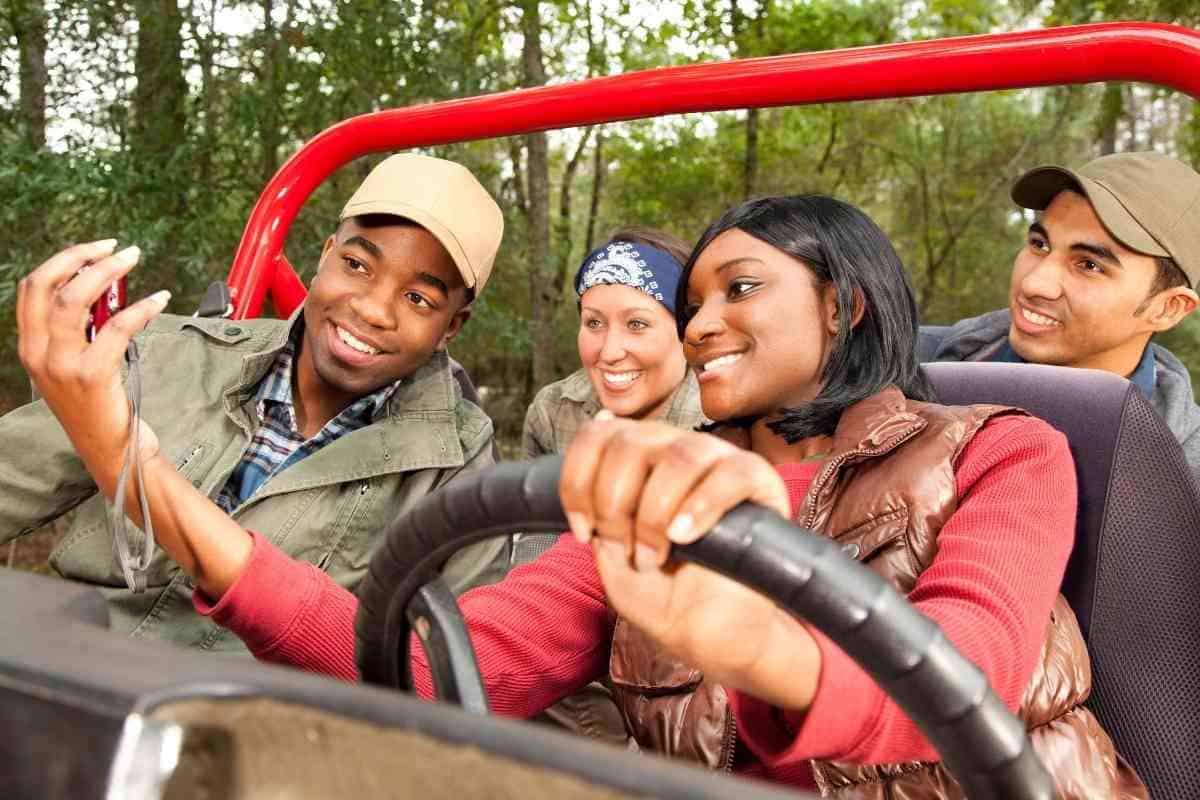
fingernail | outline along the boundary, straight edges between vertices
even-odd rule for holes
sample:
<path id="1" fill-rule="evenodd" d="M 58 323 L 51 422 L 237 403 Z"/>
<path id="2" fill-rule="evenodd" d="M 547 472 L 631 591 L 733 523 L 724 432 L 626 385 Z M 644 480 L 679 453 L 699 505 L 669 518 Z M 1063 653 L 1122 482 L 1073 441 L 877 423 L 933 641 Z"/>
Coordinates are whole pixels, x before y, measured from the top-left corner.
<path id="1" fill-rule="evenodd" d="M 569 527 L 579 543 L 584 544 L 588 543 L 592 536 L 592 527 L 587 517 L 583 514 L 579 512 L 568 512 L 566 515 Z"/>
<path id="2" fill-rule="evenodd" d="M 161 309 L 166 307 L 171 297 L 171 292 L 168 290 L 161 290 L 151 295 L 149 299 Z"/>
<path id="3" fill-rule="evenodd" d="M 116 245 L 118 240 L 115 238 L 110 238 L 108 239 L 98 240 L 90 243 L 90 246 L 107 251 L 111 251 Z"/>
<path id="4" fill-rule="evenodd" d="M 126 264 L 131 264 L 136 263 L 140 255 L 140 248 L 135 245 L 126 248 L 117 253 L 115 257 L 120 261 Z"/>
<path id="5" fill-rule="evenodd" d="M 683 513 L 678 515 L 673 519 L 668 528 L 666 534 L 668 539 L 672 542 L 678 544 L 687 544 L 695 541 L 697 537 L 695 526 L 695 521 L 691 514 Z"/>
<path id="6" fill-rule="evenodd" d="M 607 409 L 601 409 L 595 416 L 596 420 L 606 421 L 615 419 L 615 415 L 611 411 Z"/>

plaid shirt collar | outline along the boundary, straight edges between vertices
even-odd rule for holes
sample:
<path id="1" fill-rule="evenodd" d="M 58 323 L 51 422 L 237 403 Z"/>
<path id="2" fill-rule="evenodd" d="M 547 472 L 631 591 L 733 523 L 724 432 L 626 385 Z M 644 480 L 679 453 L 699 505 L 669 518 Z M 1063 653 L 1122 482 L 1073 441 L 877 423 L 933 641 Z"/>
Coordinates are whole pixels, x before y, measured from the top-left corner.
<path id="1" fill-rule="evenodd" d="M 303 336 L 304 326 L 303 316 L 299 316 L 294 323 L 286 344 L 278 353 L 271 367 L 260 382 L 256 394 L 256 409 L 260 420 L 266 419 L 273 405 L 285 415 L 293 431 L 297 430 L 292 390 L 292 379 L 296 354 Z M 385 414 L 388 402 L 395 393 L 402 381 L 398 380 L 354 401 L 325 426 L 352 429 L 364 426 Z"/>

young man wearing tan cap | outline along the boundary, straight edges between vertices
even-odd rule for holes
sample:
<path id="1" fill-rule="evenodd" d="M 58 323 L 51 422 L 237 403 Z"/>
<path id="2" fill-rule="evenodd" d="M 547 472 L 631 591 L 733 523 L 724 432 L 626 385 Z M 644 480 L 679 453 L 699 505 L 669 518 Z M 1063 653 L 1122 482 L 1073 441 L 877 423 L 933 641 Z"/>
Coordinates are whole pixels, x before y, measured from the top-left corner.
<path id="1" fill-rule="evenodd" d="M 1040 212 L 1013 266 L 1008 307 L 943 328 L 921 328 L 921 360 L 1029 362 L 1106 370 L 1130 379 L 1152 402 L 1182 445 L 1194 472 L 1200 477 L 1200 409 L 1195 404 L 1188 370 L 1171 352 L 1151 341 L 1154 334 L 1172 328 L 1198 307 L 1196 288 L 1200 279 L 1200 174 L 1178 160 L 1154 152 L 1116 154 L 1098 158 L 1075 170 L 1052 166 L 1033 169 L 1015 182 L 1011 194 L 1017 205 Z"/>
<path id="2" fill-rule="evenodd" d="M 115 241 L 79 245 L 55 255 L 22 282 L 18 303 L 22 361 L 43 398 L 0 419 L 0 542 L 28 532 L 78 505 L 80 512 L 50 561 L 62 576 L 96 585 L 108 596 L 112 627 L 138 637 L 163 639 L 204 650 L 243 650 L 242 643 L 193 609 L 192 589 L 215 576 L 187 577 L 197 553 L 182 543 L 174 524 L 192 521 L 214 528 L 231 519 L 351 588 L 362 576 L 377 542 L 394 516 L 457 475 L 492 464 L 492 422 L 466 399 L 451 374 L 446 348 L 470 315 L 470 304 L 487 282 L 504 228 L 500 208 L 466 168 L 448 161 L 412 154 L 392 155 L 373 170 L 346 205 L 339 225 L 324 245 L 307 300 L 290 320 L 218 320 L 160 315 L 137 337 L 143 386 L 138 463 L 161 550 L 140 572 L 114 554 L 114 532 L 106 516 L 125 457 L 131 418 L 121 381 L 121 356 L 130 337 L 165 306 L 165 297 L 149 297 L 116 316 L 89 345 L 83 334 L 90 289 L 129 271 L 139 256 L 135 247 L 113 255 Z M 502 540 L 462 552 L 445 569 L 453 589 L 484 581 L 504 565 Z M 142 519 L 135 494 L 127 505 L 138 524 Z M 276 591 L 304 591 L 304 587 L 272 587 Z"/>

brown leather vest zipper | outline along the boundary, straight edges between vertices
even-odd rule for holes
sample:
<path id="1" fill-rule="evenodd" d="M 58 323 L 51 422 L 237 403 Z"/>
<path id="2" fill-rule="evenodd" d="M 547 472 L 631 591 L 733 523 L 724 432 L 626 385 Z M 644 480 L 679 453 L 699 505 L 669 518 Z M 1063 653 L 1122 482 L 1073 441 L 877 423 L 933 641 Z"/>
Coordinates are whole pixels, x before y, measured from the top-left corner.
<path id="1" fill-rule="evenodd" d="M 725 728 L 726 732 L 725 744 L 723 749 L 725 754 L 721 768 L 724 773 L 731 773 L 733 769 L 737 742 L 737 727 L 736 718 L 729 703 L 728 695 L 726 691 L 726 713 L 727 719 Z"/>

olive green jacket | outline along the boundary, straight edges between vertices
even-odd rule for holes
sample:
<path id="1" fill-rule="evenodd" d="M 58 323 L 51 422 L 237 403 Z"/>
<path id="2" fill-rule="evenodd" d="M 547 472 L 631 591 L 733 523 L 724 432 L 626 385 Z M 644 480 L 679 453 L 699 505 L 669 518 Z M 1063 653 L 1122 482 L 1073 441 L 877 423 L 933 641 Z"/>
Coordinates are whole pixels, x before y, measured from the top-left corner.
<path id="1" fill-rule="evenodd" d="M 353 588 L 365 572 L 372 553 L 391 519 L 455 476 L 492 464 L 493 423 L 476 405 L 465 400 L 451 375 L 446 354 L 440 353 L 402 382 L 388 403 L 386 417 L 342 437 L 270 478 L 231 515 L 239 524 L 266 537 L 290 556 L 316 565 L 344 587 Z M 42 401 L 35 401 L 0 418 L 0 543 L 29 532 L 79 506 L 70 529 L 50 557 L 51 566 L 64 577 L 94 585 L 107 595 L 113 628 L 136 637 L 162 639 L 198 649 L 245 651 L 237 637 L 193 611 L 191 581 L 160 550 L 148 571 L 146 592 L 135 594 L 127 589 L 113 551 L 105 514 L 108 507 L 59 424 Z M 142 414 L 159 438 L 162 451 L 199 490 L 215 499 L 241 458 L 258 423 L 254 397 L 257 385 L 285 344 L 291 322 L 278 320 L 228 321 L 164 315 L 139 335 L 143 382 Z M 499 578 L 507 565 L 507 541 L 497 539 L 460 552 L 444 570 L 453 590 Z"/>
<path id="2" fill-rule="evenodd" d="M 526 414 L 523 431 L 523 447 L 526 458 L 564 452 L 582 425 L 602 408 L 585 370 L 580 369 L 565 378 L 548 385 L 539 390 Z M 676 389 L 661 420 L 679 428 L 691 429 L 707 422 L 700 408 L 698 382 L 693 372 L 688 368 L 685 378 Z"/>

